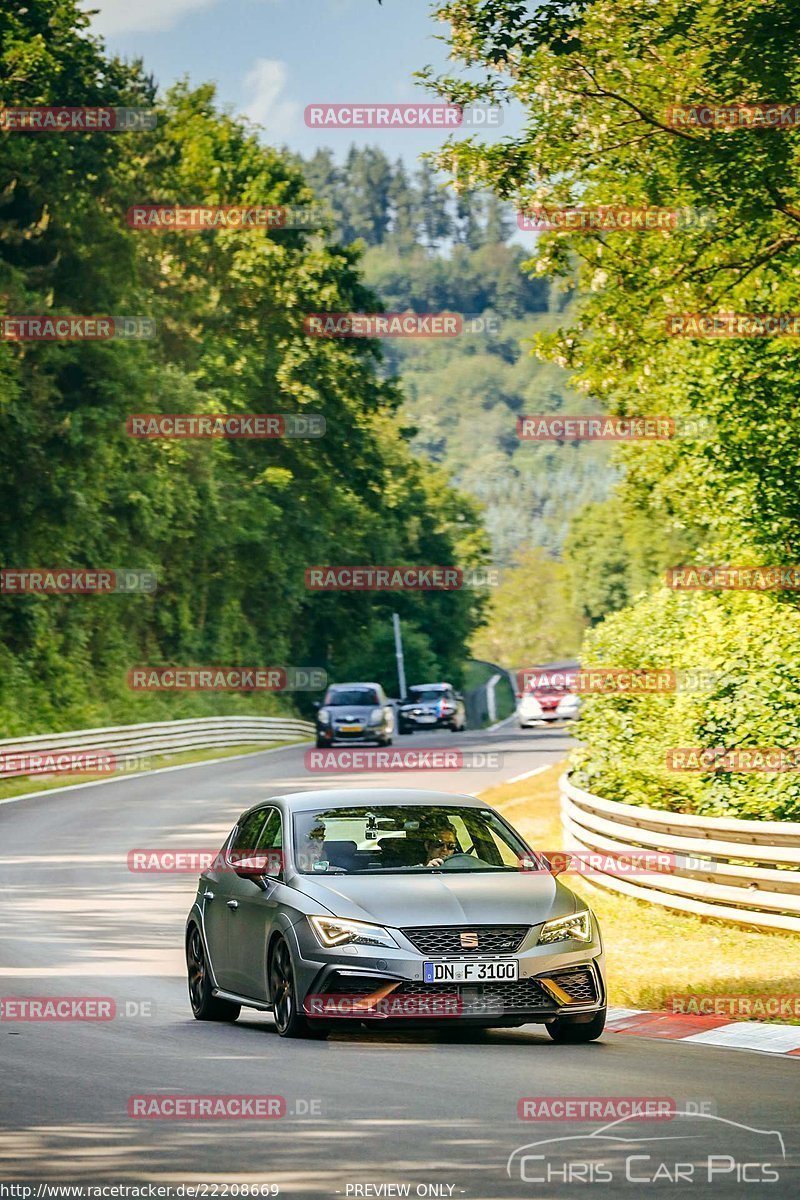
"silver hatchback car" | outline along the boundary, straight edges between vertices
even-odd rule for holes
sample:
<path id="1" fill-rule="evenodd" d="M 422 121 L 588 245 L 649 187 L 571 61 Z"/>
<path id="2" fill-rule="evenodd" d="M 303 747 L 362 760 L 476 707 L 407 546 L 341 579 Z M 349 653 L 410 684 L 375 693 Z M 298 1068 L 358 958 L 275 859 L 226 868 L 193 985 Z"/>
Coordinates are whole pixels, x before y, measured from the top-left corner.
<path id="1" fill-rule="evenodd" d="M 202 874 L 185 930 L 189 991 L 194 1016 L 200 1020 L 235 1021 L 243 1006 L 271 1012 L 281 1037 L 325 1036 L 338 1024 L 382 1022 L 394 1026 L 514 1026 L 542 1022 L 556 1042 L 588 1042 L 601 1036 L 607 1015 L 601 934 L 591 910 L 562 883 L 547 860 L 529 847 L 499 813 L 475 797 L 412 790 L 350 789 L 296 793 L 266 800 L 242 815 L 211 867 Z"/>

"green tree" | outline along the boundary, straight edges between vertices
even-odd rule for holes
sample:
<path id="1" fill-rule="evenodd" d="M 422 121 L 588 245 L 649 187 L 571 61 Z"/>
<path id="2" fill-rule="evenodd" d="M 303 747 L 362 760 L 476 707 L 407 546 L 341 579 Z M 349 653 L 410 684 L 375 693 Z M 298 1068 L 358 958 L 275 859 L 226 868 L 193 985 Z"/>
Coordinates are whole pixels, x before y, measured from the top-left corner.
<path id="1" fill-rule="evenodd" d="M 232 711 L 253 704 L 269 712 L 280 702 L 256 697 L 131 695 L 124 684 L 128 667 L 145 663 L 314 664 L 335 672 L 346 660 L 355 628 L 377 636 L 397 600 L 385 594 L 309 592 L 305 568 L 323 563 L 473 564 L 487 557 L 476 506 L 416 461 L 398 415 L 402 397 L 381 366 L 377 343 L 310 337 L 302 315 L 323 310 L 375 310 L 379 302 L 360 280 L 358 253 L 302 229 L 150 233 L 127 228 L 124 212 L 136 202 L 215 204 L 311 204 L 315 199 L 299 169 L 284 154 L 262 145 L 246 124 L 220 111 L 212 87 L 181 84 L 159 99 L 139 66 L 108 59 L 71 0 L 31 0 L 30 5 L 1 14 L 0 100 L 3 105 L 72 104 L 158 106 L 159 129 L 151 134 L 6 135 L 0 196 L 0 266 L 3 313 L 139 314 L 155 320 L 156 336 L 149 340 L 97 342 L 0 342 L 0 559 L 4 566 L 146 567 L 160 582 L 155 596 L 0 596 L 0 723 L 7 734 L 113 721 Z M 320 439 L 137 441 L 124 432 L 128 415 L 148 411 L 182 413 L 320 413 L 328 429 Z M 483 604 L 475 592 L 402 595 L 409 636 L 425 645 L 442 670 L 462 661 Z M 362 641 L 362 661 L 371 674 L 384 667 L 381 648 Z M 368 154 L 357 169 L 384 178 L 389 168 Z M 370 218 L 381 237 L 386 209 L 378 203 Z"/>
<path id="2" fill-rule="evenodd" d="M 473 657 L 498 663 L 510 669 L 570 657 L 579 650 L 583 626 L 580 618 L 571 610 L 568 597 L 566 572 L 563 565 L 547 558 L 540 549 L 531 549 L 521 553 L 512 567 L 505 572 L 490 601 L 486 626 L 479 631 L 472 643 Z"/>

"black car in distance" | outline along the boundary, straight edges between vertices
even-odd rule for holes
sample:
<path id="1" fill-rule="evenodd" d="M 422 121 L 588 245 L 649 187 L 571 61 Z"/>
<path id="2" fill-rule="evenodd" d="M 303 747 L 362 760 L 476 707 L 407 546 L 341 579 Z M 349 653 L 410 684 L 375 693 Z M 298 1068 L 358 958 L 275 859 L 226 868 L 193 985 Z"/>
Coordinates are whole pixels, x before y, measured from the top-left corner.
<path id="1" fill-rule="evenodd" d="M 398 734 L 408 734 L 416 730 L 447 728 L 455 732 L 466 729 L 466 712 L 463 698 L 448 682 L 415 685 L 408 689 L 408 696 L 398 705 Z"/>

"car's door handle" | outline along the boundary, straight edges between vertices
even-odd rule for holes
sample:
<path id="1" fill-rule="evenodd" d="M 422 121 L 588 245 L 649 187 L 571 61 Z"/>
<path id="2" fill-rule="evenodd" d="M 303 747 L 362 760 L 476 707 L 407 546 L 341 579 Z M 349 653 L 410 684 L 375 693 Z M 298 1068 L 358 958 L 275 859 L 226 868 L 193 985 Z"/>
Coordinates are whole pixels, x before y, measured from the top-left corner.
<path id="1" fill-rule="evenodd" d="M 203 898 L 209 901 L 214 900 L 214 893 L 207 889 L 203 894 Z"/>
<path id="2" fill-rule="evenodd" d="M 227 907 L 232 910 L 236 910 L 239 906 L 239 902 L 236 899 L 227 901 Z"/>

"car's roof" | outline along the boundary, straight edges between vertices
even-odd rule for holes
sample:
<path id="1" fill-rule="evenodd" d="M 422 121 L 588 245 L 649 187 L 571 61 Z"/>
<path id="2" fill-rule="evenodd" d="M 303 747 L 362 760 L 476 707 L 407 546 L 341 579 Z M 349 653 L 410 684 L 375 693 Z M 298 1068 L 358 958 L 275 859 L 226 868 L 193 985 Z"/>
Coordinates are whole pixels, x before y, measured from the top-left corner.
<path id="1" fill-rule="evenodd" d="M 435 683 L 428 683 L 411 685 L 409 690 L 432 689 L 443 689 L 452 687 L 449 683 L 443 682 L 437 682 Z"/>
<path id="2" fill-rule="evenodd" d="M 334 689 L 357 688 L 361 687 L 366 688 L 379 688 L 382 686 L 376 682 L 368 681 L 357 681 L 353 682 L 342 682 L 329 685 L 329 690 Z"/>
<path id="3" fill-rule="evenodd" d="M 291 793 L 261 801 L 253 809 L 276 804 L 280 804 L 290 812 L 356 806 L 377 807 L 391 805 L 411 805 L 440 806 L 445 805 L 481 808 L 489 807 L 485 802 L 474 796 L 416 789 L 356 788 L 341 789 L 337 788 Z"/>

